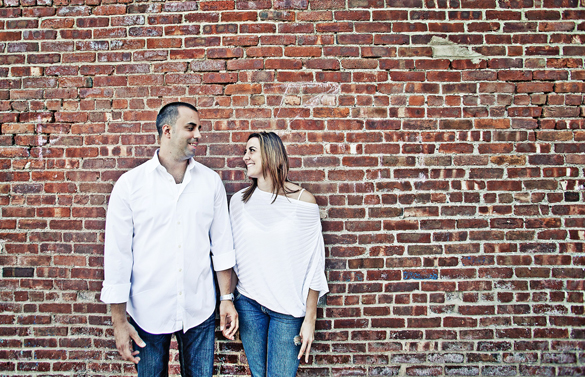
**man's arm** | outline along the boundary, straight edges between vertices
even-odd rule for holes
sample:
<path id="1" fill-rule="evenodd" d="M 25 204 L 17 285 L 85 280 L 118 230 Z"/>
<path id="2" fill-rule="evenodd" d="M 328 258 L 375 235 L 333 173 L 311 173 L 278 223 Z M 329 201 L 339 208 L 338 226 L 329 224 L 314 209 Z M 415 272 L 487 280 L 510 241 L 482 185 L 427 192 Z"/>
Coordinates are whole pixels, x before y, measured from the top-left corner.
<path id="1" fill-rule="evenodd" d="M 141 347 L 145 345 L 138 335 L 133 326 L 128 323 L 126 316 L 126 303 L 128 299 L 131 286 L 130 279 L 132 271 L 132 240 L 133 228 L 132 213 L 127 196 L 127 186 L 125 180 L 121 179 L 115 185 L 110 197 L 106 219 L 104 254 L 104 269 L 105 277 L 101 294 L 102 301 L 110 305 L 114 333 L 117 349 L 124 360 L 136 363 L 141 359 L 137 357 L 138 351 L 132 351 L 131 338 Z"/>
<path id="2" fill-rule="evenodd" d="M 238 314 L 231 300 L 225 300 L 220 302 L 219 312 L 220 310 L 220 329 L 225 337 L 228 339 L 233 340 L 236 332 L 239 326 Z M 226 295 L 232 293 L 231 286 L 232 269 L 220 271 L 216 271 L 218 283 L 220 291 L 220 295 Z"/>
<path id="3" fill-rule="evenodd" d="M 220 295 L 232 294 L 231 283 L 232 269 L 235 264 L 235 255 L 231 225 L 228 211 L 226 191 L 221 180 L 217 175 L 214 203 L 214 217 L 209 231 L 213 264 L 219 285 Z M 238 314 L 231 300 L 220 301 L 219 312 L 220 310 L 220 329 L 226 338 L 233 340 L 238 327 Z"/>
<path id="4" fill-rule="evenodd" d="M 143 347 L 146 345 L 140 337 L 134 327 L 127 321 L 126 312 L 126 303 L 122 303 L 118 304 L 111 304 L 111 313 L 117 350 L 124 360 L 132 362 L 136 364 L 140 361 L 140 357 L 137 357 L 139 351 L 133 349 L 131 342 L 131 338 L 139 347 Z"/>

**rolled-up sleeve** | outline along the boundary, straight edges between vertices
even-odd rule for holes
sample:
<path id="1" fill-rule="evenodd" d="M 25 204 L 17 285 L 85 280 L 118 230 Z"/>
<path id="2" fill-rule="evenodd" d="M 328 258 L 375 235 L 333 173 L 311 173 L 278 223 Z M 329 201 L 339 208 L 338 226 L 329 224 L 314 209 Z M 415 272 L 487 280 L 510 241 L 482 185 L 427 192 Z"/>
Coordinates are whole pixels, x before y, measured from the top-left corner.
<path id="1" fill-rule="evenodd" d="M 105 277 L 101 293 L 101 300 L 106 303 L 112 304 L 119 303 L 124 303 L 129 300 L 131 281 L 132 265 L 133 261 L 132 252 L 133 226 L 132 213 L 128 198 L 129 194 L 128 187 L 122 176 L 115 185 L 111 194 L 106 217 L 104 263 L 104 271 Z"/>
<path id="2" fill-rule="evenodd" d="M 227 198 L 224 186 L 218 175 L 216 182 L 216 187 L 214 199 L 214 215 L 209 232 L 213 265 L 215 271 L 222 271 L 232 268 L 235 264 L 235 253 L 233 243 L 233 239 L 227 204 Z"/>

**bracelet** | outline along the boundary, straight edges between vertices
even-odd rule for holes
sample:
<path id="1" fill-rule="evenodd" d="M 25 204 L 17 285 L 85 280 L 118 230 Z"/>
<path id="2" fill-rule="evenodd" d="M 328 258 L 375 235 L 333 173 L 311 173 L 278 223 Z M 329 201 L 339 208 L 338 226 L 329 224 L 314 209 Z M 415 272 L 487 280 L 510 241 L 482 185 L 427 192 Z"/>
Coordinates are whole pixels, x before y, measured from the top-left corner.
<path id="1" fill-rule="evenodd" d="M 219 297 L 220 301 L 232 301 L 234 300 L 234 296 L 233 293 L 228 293 L 230 294 L 222 295 Z"/>

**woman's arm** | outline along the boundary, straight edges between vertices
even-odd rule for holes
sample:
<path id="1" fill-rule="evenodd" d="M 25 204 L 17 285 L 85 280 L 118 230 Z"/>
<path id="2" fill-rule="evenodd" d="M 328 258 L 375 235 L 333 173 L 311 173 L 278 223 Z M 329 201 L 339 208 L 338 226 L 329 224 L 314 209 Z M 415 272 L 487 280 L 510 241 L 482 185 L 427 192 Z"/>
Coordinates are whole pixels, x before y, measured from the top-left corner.
<path id="1" fill-rule="evenodd" d="M 300 351 L 298 355 L 298 359 L 301 359 L 302 355 L 305 354 L 305 362 L 307 363 L 309 359 L 309 355 L 314 337 L 315 325 L 317 313 L 317 305 L 319 297 L 319 292 L 309 289 L 306 306 L 306 315 L 300 330 L 300 336 L 302 341 L 302 345 Z"/>

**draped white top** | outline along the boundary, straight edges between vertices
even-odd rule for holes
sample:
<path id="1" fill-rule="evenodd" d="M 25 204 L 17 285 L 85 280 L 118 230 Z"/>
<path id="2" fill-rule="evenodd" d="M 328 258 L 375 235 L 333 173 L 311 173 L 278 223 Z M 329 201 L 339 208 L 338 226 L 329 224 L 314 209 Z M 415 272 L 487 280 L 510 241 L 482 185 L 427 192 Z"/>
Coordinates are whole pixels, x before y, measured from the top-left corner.
<path id="1" fill-rule="evenodd" d="M 274 195 L 257 188 L 247 203 L 242 202 L 243 189 L 233 195 L 230 202 L 230 213 L 236 257 L 235 271 L 238 277 L 237 289 L 240 293 L 273 311 L 302 318 L 306 312 L 306 304 L 309 288 L 319 292 L 319 298 L 329 291 L 325 275 L 325 253 L 318 205 L 279 195 L 273 204 Z"/>

